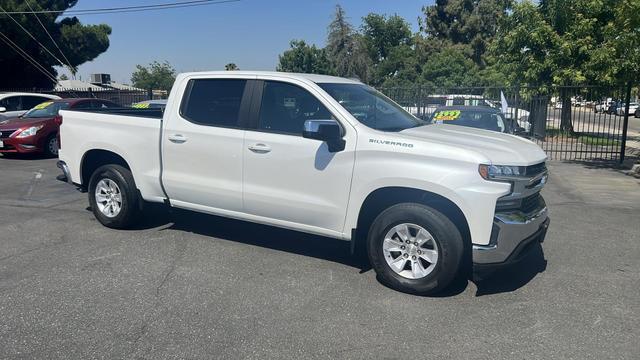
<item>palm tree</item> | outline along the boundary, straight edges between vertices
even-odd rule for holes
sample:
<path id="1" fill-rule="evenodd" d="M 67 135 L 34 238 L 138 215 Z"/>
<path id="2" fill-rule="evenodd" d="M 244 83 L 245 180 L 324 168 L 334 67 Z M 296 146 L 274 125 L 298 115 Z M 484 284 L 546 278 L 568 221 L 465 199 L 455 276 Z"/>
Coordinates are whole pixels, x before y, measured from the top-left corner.
<path id="1" fill-rule="evenodd" d="M 239 69 L 235 63 L 229 63 L 225 65 L 225 70 L 228 71 L 239 70 Z"/>

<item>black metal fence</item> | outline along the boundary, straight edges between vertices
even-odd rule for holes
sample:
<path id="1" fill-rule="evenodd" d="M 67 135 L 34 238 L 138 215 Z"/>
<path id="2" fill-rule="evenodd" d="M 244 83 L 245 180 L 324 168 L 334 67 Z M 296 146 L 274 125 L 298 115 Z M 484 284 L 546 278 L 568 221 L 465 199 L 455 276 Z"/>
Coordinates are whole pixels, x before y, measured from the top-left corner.
<path id="1" fill-rule="evenodd" d="M 499 109 L 503 108 L 502 96 L 507 104 L 505 117 L 514 119 L 522 129 L 522 135 L 538 143 L 545 151 L 550 159 L 569 160 L 611 160 L 620 161 L 624 159 L 625 153 L 640 153 L 640 133 L 627 132 L 628 117 L 635 117 L 634 107 L 628 110 L 626 104 L 633 103 L 638 94 L 632 93 L 630 85 L 615 87 L 587 86 L 543 87 L 479 87 L 435 88 L 424 87 L 408 88 L 384 88 L 380 90 L 415 115 L 427 120 L 437 107 L 456 105 L 491 106 Z"/>
<path id="2" fill-rule="evenodd" d="M 63 98 L 95 98 L 108 100 L 116 103 L 122 106 L 130 106 L 130 105 L 141 101 L 153 99 L 153 92 L 145 90 L 120 89 L 95 87 L 97 88 L 60 88 L 52 90 L 32 89 L 0 89 L 0 92 L 13 92 L 36 93 L 50 94 L 59 96 Z"/>

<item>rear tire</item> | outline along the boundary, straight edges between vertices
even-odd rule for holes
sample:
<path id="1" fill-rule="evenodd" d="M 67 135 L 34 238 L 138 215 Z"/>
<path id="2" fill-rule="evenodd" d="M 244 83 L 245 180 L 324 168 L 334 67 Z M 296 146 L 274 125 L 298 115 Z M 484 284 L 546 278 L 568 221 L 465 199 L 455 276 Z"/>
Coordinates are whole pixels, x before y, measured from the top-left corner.
<path id="1" fill-rule="evenodd" d="M 402 203 L 390 207 L 379 214 L 373 222 L 369 231 L 367 241 L 367 253 L 372 266 L 378 276 L 379 281 L 387 286 L 403 292 L 422 295 L 434 294 L 445 289 L 454 279 L 460 270 L 464 251 L 463 237 L 453 222 L 440 212 L 428 206 L 414 203 Z"/>
<path id="2" fill-rule="evenodd" d="M 124 229 L 134 224 L 138 217 L 140 200 L 136 186 L 131 172 L 127 169 L 119 165 L 110 164 L 99 167 L 91 177 L 88 190 L 89 200 L 94 215 L 99 222 L 105 226 L 117 229 Z"/>

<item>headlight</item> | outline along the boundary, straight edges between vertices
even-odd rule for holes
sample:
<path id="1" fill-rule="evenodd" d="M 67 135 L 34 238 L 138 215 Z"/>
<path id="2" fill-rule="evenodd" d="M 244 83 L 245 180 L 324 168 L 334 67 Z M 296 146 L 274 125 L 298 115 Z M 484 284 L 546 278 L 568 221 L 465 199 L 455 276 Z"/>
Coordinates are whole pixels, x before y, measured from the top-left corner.
<path id="1" fill-rule="evenodd" d="M 517 166 L 495 165 L 490 165 L 480 164 L 478 170 L 481 176 L 486 180 L 490 180 L 502 177 L 516 177 L 524 174 L 524 167 Z"/>
<path id="2" fill-rule="evenodd" d="M 18 133 L 17 138 L 22 138 L 32 136 L 36 134 L 43 126 L 44 125 L 40 125 L 38 126 L 33 126 L 23 130 L 22 131 Z"/>

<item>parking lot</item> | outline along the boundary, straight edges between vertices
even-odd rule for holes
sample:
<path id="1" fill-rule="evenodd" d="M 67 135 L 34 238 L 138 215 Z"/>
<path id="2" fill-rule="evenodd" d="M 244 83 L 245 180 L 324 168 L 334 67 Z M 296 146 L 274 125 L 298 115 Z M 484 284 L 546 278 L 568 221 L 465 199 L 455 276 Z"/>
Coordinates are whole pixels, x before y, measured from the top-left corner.
<path id="1" fill-rule="evenodd" d="M 640 186 L 638 180 L 610 169 L 596 166 L 551 162 L 551 180 L 544 192 L 552 220 L 545 243 L 520 264 L 481 283 L 460 282 L 439 297 L 419 297 L 396 292 L 381 285 L 365 262 L 349 255 L 349 243 L 211 216 L 151 207 L 138 230 L 120 231 L 101 227 L 89 210 L 86 195 L 59 181 L 54 158 L 0 158 L 0 358 L 258 358 L 451 358 L 632 359 L 640 354 Z"/>

